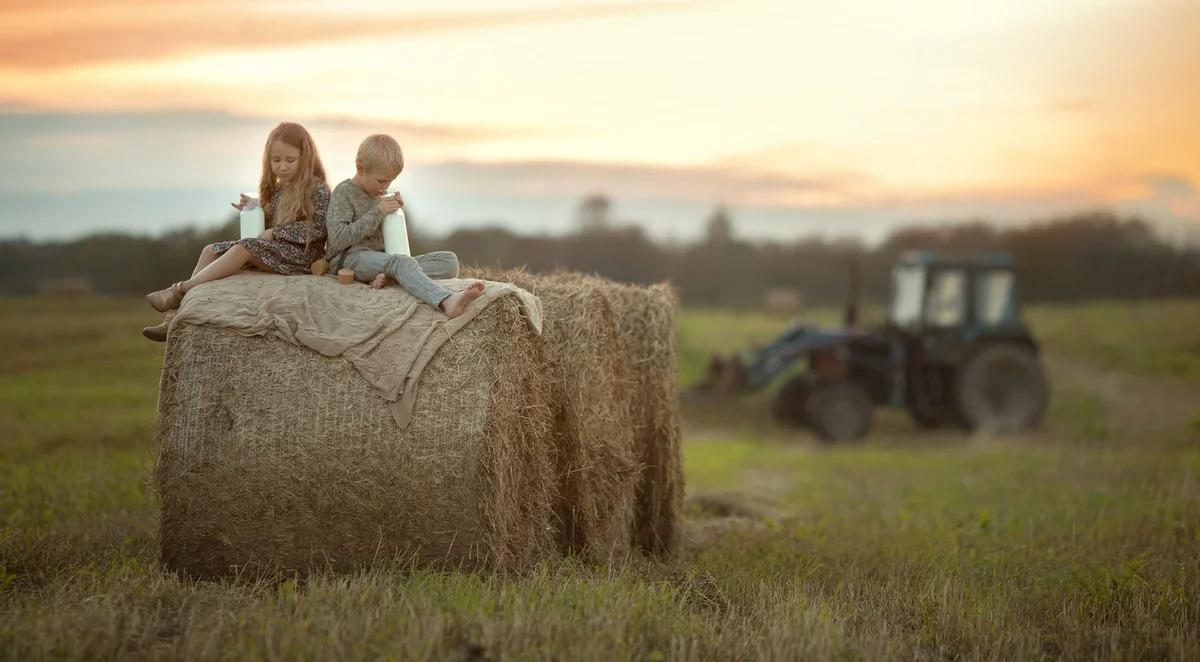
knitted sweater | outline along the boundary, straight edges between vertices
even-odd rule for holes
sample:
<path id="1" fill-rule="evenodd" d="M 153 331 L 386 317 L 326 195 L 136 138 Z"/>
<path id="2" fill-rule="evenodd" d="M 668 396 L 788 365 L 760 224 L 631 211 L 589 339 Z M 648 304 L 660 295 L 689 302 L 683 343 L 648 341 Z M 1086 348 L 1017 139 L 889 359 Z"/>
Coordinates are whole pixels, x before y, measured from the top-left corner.
<path id="1" fill-rule="evenodd" d="M 328 231 L 326 253 L 327 257 L 332 258 L 345 249 L 384 251 L 382 223 L 384 216 L 378 208 L 379 199 L 368 194 L 351 179 L 346 179 L 337 185 L 332 194 L 326 216 L 326 223 Z"/>

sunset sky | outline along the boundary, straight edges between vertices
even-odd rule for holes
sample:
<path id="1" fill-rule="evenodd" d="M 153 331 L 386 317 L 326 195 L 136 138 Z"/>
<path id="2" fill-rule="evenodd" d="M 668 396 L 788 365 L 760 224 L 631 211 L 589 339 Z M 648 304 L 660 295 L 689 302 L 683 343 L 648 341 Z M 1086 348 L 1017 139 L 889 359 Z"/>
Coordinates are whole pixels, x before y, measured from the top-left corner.
<path id="1" fill-rule="evenodd" d="M 353 174 L 353 148 L 368 133 L 388 131 L 404 144 L 408 167 L 397 183 L 422 227 L 434 231 L 499 222 L 520 231 L 567 231 L 580 197 L 600 191 L 612 196 L 617 217 L 644 222 L 655 237 L 691 238 L 715 204 L 729 206 L 742 236 L 788 238 L 816 232 L 876 239 L 898 224 L 980 218 L 1017 223 L 1095 207 L 1145 215 L 1172 237 L 1196 235 L 1200 218 L 1200 2 L 1168 0 L 1012 0 L 1004 3 L 756 0 L 700 2 L 388 2 L 260 1 L 152 2 L 0 0 L 0 237 L 65 238 L 104 228 L 148 232 L 221 220 L 238 191 L 254 188 L 264 136 L 278 120 L 300 121 L 314 134 L 333 183 Z"/>

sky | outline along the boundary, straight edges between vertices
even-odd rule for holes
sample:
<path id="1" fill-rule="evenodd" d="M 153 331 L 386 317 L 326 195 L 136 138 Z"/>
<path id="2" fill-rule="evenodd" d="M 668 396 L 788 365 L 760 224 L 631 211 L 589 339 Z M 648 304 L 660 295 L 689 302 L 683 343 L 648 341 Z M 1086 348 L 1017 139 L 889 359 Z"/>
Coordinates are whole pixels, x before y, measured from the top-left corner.
<path id="1" fill-rule="evenodd" d="M 404 145 L 407 166 L 396 183 L 419 227 L 434 233 L 499 223 L 521 232 L 569 232 L 579 200 L 594 193 L 610 196 L 617 221 L 642 222 L 655 237 L 685 241 L 697 235 L 714 206 L 728 207 L 742 236 L 785 239 L 816 234 L 877 240 L 899 225 L 980 219 L 1018 224 L 1096 208 L 1145 216 L 1171 241 L 1200 241 L 1200 4 L 1192 0 L 1012 0 L 1006 3 L 764 0 L 516 2 L 359 2 L 251 0 L 162 1 L 0 0 L 0 236 L 59 240 L 105 229 L 149 233 L 224 220 L 238 192 L 255 188 L 265 136 L 278 121 L 299 121 L 313 133 L 333 184 L 353 174 L 356 143 L 370 133 L 389 132 Z"/>

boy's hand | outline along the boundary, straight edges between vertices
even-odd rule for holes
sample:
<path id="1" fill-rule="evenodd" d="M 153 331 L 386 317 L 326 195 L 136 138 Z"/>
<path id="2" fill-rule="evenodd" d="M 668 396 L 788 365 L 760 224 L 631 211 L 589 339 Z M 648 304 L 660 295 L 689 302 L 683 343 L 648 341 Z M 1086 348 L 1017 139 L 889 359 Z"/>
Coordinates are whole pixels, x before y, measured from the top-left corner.
<path id="1" fill-rule="evenodd" d="M 243 193 L 240 197 L 239 201 L 235 203 L 231 203 L 231 206 L 238 210 L 239 212 L 243 210 L 246 204 L 250 198 Z"/>
<path id="2" fill-rule="evenodd" d="M 399 193 L 384 196 L 379 199 L 378 208 L 385 215 L 390 214 L 398 209 L 403 205 L 403 201 Z"/>
<path id="3" fill-rule="evenodd" d="M 263 231 L 258 237 L 259 239 L 268 240 L 273 240 L 273 228 L 268 228 Z"/>

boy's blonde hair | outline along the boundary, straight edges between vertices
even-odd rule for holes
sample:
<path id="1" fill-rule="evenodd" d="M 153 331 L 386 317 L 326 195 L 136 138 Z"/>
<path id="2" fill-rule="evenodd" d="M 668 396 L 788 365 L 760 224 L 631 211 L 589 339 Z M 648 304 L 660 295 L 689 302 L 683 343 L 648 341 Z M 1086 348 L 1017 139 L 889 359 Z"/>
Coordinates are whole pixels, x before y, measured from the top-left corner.
<path id="1" fill-rule="evenodd" d="M 364 139 L 358 149 L 356 157 L 356 164 L 361 165 L 366 172 L 373 172 L 380 171 L 398 174 L 402 171 L 404 163 L 402 151 L 398 142 L 390 136 L 385 134 L 373 134 Z"/>

